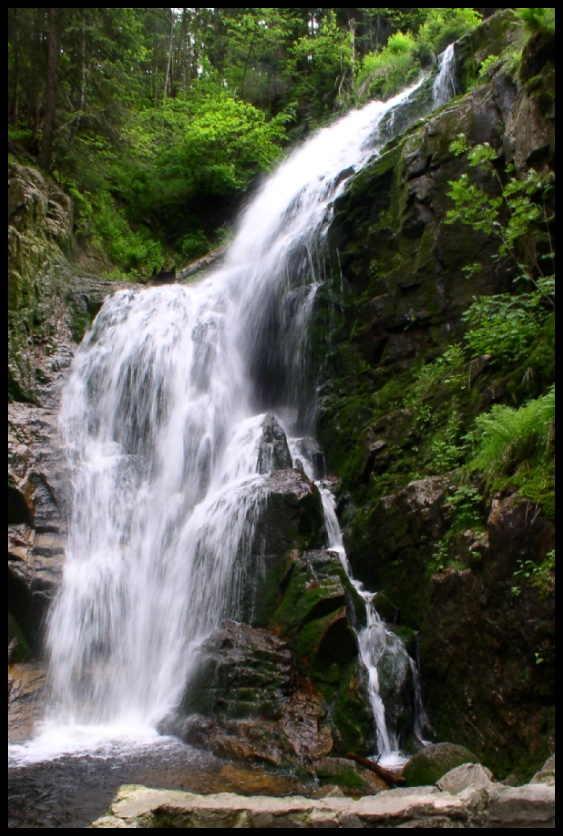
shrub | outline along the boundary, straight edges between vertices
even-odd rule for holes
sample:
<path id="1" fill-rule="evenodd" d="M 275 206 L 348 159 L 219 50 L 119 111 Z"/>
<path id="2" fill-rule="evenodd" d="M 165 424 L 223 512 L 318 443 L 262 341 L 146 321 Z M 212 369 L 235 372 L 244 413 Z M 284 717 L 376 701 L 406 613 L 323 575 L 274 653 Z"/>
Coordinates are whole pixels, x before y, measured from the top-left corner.
<path id="1" fill-rule="evenodd" d="M 551 454 L 554 435 L 555 403 L 555 386 L 553 385 L 546 394 L 518 408 L 514 408 L 504 405 L 494 405 L 490 413 L 476 417 L 474 437 L 477 441 L 476 452 L 468 465 L 468 469 L 481 471 L 490 482 L 500 475 L 510 475 L 523 466 L 548 460 Z"/>

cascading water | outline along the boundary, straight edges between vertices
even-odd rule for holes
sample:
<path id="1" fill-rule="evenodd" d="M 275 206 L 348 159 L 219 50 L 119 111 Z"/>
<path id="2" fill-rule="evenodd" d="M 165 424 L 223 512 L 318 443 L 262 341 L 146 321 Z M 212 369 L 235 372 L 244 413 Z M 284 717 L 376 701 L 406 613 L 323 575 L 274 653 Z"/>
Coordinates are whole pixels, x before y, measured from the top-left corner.
<path id="1" fill-rule="evenodd" d="M 320 132 L 289 157 L 264 184 L 245 213 L 224 264 L 195 285 L 121 291 L 107 300 L 77 355 L 62 400 L 61 427 L 72 465 L 73 503 L 62 586 L 51 615 L 48 632 L 52 723 L 153 727 L 179 703 L 200 645 L 224 618 L 237 618 L 245 576 L 244 559 L 252 541 L 254 526 L 267 493 L 268 466 L 260 451 L 265 412 L 276 413 L 295 452 L 299 437 L 313 432 L 314 390 L 306 370 L 307 324 L 320 278 L 317 255 L 330 219 L 331 203 L 344 189 L 348 178 L 377 153 L 372 140 L 383 117 L 410 97 L 417 85 L 386 103 L 373 102 Z M 377 727 L 379 752 L 389 755 L 398 745 L 387 721 L 377 679 L 381 656 L 406 651 L 370 606 L 372 596 L 356 584 L 370 611 L 368 625 L 358 636 L 361 655 L 370 677 L 370 698 Z M 330 542 L 349 572 L 332 503 L 326 489 L 322 490 Z"/>
<path id="2" fill-rule="evenodd" d="M 438 72 L 434 80 L 433 87 L 433 100 L 434 106 L 439 106 L 447 103 L 457 92 L 457 86 L 455 70 L 454 52 L 455 48 L 452 42 L 438 58 Z"/>

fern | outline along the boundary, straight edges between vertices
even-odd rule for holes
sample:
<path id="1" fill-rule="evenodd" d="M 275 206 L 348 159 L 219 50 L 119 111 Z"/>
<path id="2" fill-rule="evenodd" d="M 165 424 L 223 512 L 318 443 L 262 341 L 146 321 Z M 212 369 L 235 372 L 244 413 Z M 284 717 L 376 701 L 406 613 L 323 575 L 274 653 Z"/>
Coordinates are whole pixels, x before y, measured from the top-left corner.
<path id="1" fill-rule="evenodd" d="M 474 438 L 478 439 L 476 454 L 467 466 L 470 471 L 482 471 L 489 482 L 502 475 L 509 475 L 525 464 L 546 458 L 550 455 L 554 434 L 555 400 L 555 386 L 552 386 L 546 394 L 517 409 L 501 405 L 493 406 L 491 412 L 477 417 Z"/>

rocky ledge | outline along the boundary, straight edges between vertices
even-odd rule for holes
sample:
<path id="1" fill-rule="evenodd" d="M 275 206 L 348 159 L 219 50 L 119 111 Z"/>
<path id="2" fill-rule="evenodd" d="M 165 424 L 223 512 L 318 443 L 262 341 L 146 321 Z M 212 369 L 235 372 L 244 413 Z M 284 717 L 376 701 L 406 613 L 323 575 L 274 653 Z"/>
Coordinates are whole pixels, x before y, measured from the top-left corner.
<path id="1" fill-rule="evenodd" d="M 151 789 L 140 786 L 122 786 L 112 804 L 109 813 L 94 822 L 92 828 L 247 828 L 328 828 L 554 828 L 555 803 L 554 762 L 553 757 L 528 785 L 512 787 L 493 782 L 489 772 L 478 764 L 465 764 L 449 772 L 434 786 L 384 791 L 376 795 L 355 799 L 343 797 L 338 790 L 324 798 L 240 796 L 232 793 L 200 795 L 179 791 Z"/>

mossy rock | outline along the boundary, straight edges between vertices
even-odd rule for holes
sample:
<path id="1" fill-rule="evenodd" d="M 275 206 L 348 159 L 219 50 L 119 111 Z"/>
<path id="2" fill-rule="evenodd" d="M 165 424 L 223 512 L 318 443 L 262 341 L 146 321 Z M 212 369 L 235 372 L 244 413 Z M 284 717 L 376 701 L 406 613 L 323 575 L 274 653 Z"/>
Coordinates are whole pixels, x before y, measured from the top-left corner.
<path id="1" fill-rule="evenodd" d="M 8 663 L 24 662 L 31 657 L 31 650 L 23 630 L 12 612 L 9 609 L 8 614 Z"/>
<path id="2" fill-rule="evenodd" d="M 407 786 L 411 787 L 433 785 L 445 774 L 452 769 L 465 763 L 479 763 L 478 759 L 470 750 L 465 747 L 449 743 L 440 743 L 428 746 L 410 759 L 403 769 L 403 773 Z"/>

